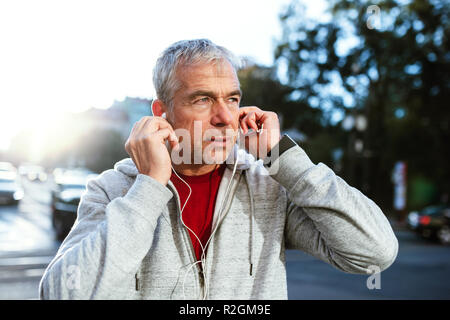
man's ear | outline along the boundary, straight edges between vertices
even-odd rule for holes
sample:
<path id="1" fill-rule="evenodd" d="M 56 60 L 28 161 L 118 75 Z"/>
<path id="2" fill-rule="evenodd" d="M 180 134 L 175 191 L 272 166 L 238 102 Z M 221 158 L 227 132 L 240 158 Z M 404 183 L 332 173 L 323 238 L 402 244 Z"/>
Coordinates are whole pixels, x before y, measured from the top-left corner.
<path id="1" fill-rule="evenodd" d="M 167 113 L 167 109 L 165 105 L 161 100 L 157 99 L 156 99 L 152 101 L 152 105 L 151 107 L 152 111 L 152 115 L 161 117 L 163 113 Z"/>

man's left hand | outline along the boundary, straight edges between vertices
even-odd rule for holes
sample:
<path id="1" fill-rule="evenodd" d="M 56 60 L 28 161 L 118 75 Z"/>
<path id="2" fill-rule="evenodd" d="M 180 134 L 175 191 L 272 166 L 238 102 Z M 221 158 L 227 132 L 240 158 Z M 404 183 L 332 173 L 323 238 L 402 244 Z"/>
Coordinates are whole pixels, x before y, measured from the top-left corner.
<path id="1" fill-rule="evenodd" d="M 264 159 L 269 151 L 280 141 L 280 128 L 278 116 L 275 112 L 264 111 L 257 107 L 253 106 L 241 107 L 239 110 L 239 123 L 243 134 L 245 135 L 252 129 L 259 132 L 245 136 L 245 149 L 258 159 Z"/>

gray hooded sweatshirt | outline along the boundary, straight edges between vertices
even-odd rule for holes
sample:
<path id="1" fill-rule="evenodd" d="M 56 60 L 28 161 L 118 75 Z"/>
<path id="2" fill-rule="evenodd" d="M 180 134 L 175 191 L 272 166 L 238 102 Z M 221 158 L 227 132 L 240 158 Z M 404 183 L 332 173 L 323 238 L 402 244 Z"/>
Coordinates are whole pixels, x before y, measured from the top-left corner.
<path id="1" fill-rule="evenodd" d="M 389 267 L 397 256 L 398 242 L 388 221 L 378 206 L 359 191 L 349 185 L 322 163 L 314 165 L 300 146 L 295 146 L 283 153 L 268 169 L 243 150 L 235 150 L 232 154 L 237 160 L 236 166 L 229 164 L 220 183 L 214 214 L 213 229 L 217 227 L 207 248 L 203 269 L 196 260 L 189 232 L 180 221 L 180 203 L 178 194 L 171 181 L 165 186 L 148 176 L 139 173 L 131 159 L 125 159 L 89 182 L 79 204 L 77 220 L 41 279 L 39 290 L 40 299 L 287 299 L 287 286 L 285 262 L 285 249 L 301 250 L 345 272 L 365 274 L 375 266 L 382 271 Z"/>

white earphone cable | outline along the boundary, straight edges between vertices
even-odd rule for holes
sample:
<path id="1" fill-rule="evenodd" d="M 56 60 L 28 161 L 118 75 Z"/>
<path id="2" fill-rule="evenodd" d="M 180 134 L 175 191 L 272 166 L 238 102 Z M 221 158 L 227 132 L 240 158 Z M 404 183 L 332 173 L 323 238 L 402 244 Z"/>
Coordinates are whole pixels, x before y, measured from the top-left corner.
<path id="1" fill-rule="evenodd" d="M 186 225 L 183 220 L 182 215 L 185 207 L 192 193 L 192 190 L 188 183 L 178 175 L 172 165 L 172 169 L 175 174 L 189 189 L 189 194 L 184 204 L 181 209 L 180 215 L 180 219 L 183 226 L 189 230 L 195 237 L 199 243 L 202 249 L 202 252 L 204 252 L 204 248 L 200 240 L 193 230 Z M 183 295 L 184 299 L 186 299 L 185 294 L 185 282 L 187 273 L 189 272 L 192 267 L 201 262 L 202 266 L 202 270 L 204 270 L 203 268 L 203 261 L 202 259 L 200 260 L 195 262 L 191 264 L 185 272 L 185 274 L 183 280 Z"/>
<path id="2" fill-rule="evenodd" d="M 221 204 L 219 212 L 218 210 L 219 215 L 218 219 L 217 219 L 215 227 L 208 240 L 205 245 L 205 249 L 207 248 L 209 243 L 212 239 L 219 225 L 222 211 L 226 196 L 227 194 L 228 196 L 229 189 L 232 183 L 237 167 L 239 154 L 237 150 L 236 153 L 236 157 L 235 162 L 230 180 L 228 184 L 223 198 Z M 207 279 L 206 264 L 204 269 L 205 289 L 205 297 L 206 299 L 209 292 L 209 279 Z M 206 253 L 204 250 L 202 253 L 202 260 L 204 259 L 206 262 Z"/>
<path id="3" fill-rule="evenodd" d="M 239 153 L 240 152 L 236 151 L 236 157 L 234 166 L 232 174 L 224 195 L 219 212 L 219 218 L 218 218 L 214 229 L 204 247 L 199 238 L 192 229 L 191 229 L 183 222 L 182 216 L 184 209 L 192 193 L 192 190 L 188 183 L 178 175 L 172 165 L 172 169 L 175 174 L 189 189 L 189 194 L 182 208 L 181 207 L 180 218 L 183 226 L 187 228 L 195 237 L 201 246 L 202 252 L 200 260 L 192 263 L 185 272 L 182 285 L 183 289 L 183 296 L 186 300 L 185 293 L 185 282 L 187 274 L 193 266 L 201 262 L 205 289 L 204 290 L 203 300 L 205 300 L 209 292 L 209 280 L 207 279 L 206 264 L 206 249 L 210 241 L 213 237 L 216 231 L 219 224 L 219 220 L 221 212 L 222 211 L 225 198 L 228 193 L 237 168 Z"/>

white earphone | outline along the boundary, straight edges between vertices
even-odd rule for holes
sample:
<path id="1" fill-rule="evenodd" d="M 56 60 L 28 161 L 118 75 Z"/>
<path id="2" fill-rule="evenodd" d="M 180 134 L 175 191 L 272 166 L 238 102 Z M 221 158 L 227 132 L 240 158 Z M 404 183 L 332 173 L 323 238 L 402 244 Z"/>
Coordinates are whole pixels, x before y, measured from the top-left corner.
<path id="1" fill-rule="evenodd" d="M 168 118 L 167 117 L 166 113 L 164 113 L 166 112 L 162 113 L 161 117 L 164 119 Z"/>

